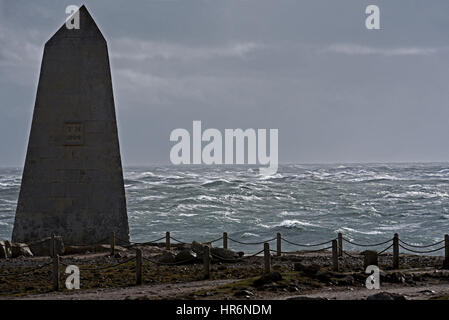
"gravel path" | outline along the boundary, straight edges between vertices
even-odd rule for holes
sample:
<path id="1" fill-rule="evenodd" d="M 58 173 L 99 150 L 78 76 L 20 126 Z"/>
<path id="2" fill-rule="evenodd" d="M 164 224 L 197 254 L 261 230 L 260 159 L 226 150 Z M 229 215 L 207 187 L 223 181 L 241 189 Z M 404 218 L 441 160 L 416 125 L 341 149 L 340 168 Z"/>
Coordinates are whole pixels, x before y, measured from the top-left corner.
<path id="1" fill-rule="evenodd" d="M 23 300 L 121 300 L 129 298 L 136 299 L 176 299 L 177 296 L 181 297 L 193 292 L 201 290 L 208 290 L 218 286 L 230 283 L 236 280 L 215 280 L 213 281 L 197 281 L 184 283 L 152 285 L 145 285 L 137 287 L 116 288 L 78 291 L 69 292 L 53 293 L 33 295 L 21 297 L 8 297 L 5 299 L 12 300 L 18 299 Z"/>
<path id="2" fill-rule="evenodd" d="M 403 295 L 408 300 L 426 300 L 433 297 L 445 296 L 449 296 L 449 284 L 445 283 L 444 284 L 440 284 L 420 286 L 413 287 L 407 286 L 399 286 L 389 285 L 383 286 L 378 290 L 369 290 L 365 288 L 345 288 L 339 289 L 329 288 L 308 294 L 298 295 L 287 297 L 285 299 L 296 297 L 319 298 L 324 298 L 330 300 L 362 300 L 370 296 L 380 292 L 385 292 Z"/>

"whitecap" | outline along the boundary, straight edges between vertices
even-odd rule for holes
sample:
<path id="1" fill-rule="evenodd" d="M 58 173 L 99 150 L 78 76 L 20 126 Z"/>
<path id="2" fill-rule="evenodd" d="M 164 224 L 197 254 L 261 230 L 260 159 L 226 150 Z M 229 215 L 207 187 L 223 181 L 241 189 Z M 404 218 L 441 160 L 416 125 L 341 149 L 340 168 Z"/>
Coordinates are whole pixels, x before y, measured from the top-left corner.
<path id="1" fill-rule="evenodd" d="M 275 225 L 275 227 L 294 228 L 299 228 L 303 229 L 305 227 L 317 227 L 314 224 L 307 222 L 294 219 L 292 220 L 284 220 L 278 224 Z"/>
<path id="2" fill-rule="evenodd" d="M 242 238 L 255 237 L 261 237 L 258 235 L 253 233 L 247 232 L 246 232 L 242 234 Z"/>

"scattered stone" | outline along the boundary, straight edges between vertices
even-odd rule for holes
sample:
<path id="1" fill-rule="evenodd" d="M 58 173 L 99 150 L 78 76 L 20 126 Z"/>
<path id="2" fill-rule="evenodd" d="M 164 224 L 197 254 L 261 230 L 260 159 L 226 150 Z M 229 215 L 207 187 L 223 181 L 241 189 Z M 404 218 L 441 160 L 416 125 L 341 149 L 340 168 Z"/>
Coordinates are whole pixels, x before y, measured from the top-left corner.
<path id="1" fill-rule="evenodd" d="M 51 256 L 50 249 L 51 251 L 52 243 L 52 239 L 51 237 L 47 237 L 42 239 L 28 244 L 29 247 L 34 256 Z M 61 236 L 55 236 L 55 253 L 59 255 L 64 255 L 65 251 L 63 240 Z"/>
<path id="2" fill-rule="evenodd" d="M 27 257 L 31 257 L 34 255 L 33 254 L 30 250 L 30 249 L 26 244 L 22 243 L 11 243 L 11 251 L 12 253 L 11 257 L 13 258 L 22 257 L 20 256 Z"/>
<path id="3" fill-rule="evenodd" d="M 239 297 L 245 296 L 246 297 L 254 296 L 254 293 L 252 291 L 248 290 L 240 290 L 236 292 L 235 291 L 234 296 Z"/>
<path id="4" fill-rule="evenodd" d="M 191 250 L 187 249 L 185 249 L 181 251 L 175 256 L 175 262 L 180 263 L 191 263 L 195 262 L 198 258 L 197 254 Z"/>
<path id="5" fill-rule="evenodd" d="M 194 241 L 193 241 L 191 245 L 191 251 L 193 251 L 196 255 L 198 258 L 198 259 L 202 260 L 203 259 L 204 249 L 205 244 L 202 244 L 198 242 Z"/>
<path id="6" fill-rule="evenodd" d="M 320 270 L 321 269 L 320 265 L 312 263 L 313 264 L 303 264 L 298 262 L 294 264 L 294 270 L 303 272 L 306 276 L 313 276 L 317 274 Z"/>
<path id="7" fill-rule="evenodd" d="M 0 241 L 0 259 L 5 259 L 11 257 L 12 253 L 11 252 L 10 246 L 7 246 L 6 243 L 8 241 Z"/>
<path id="8" fill-rule="evenodd" d="M 283 279 L 281 274 L 278 272 L 270 272 L 272 273 L 265 274 L 260 277 L 261 278 L 256 279 L 253 283 L 254 286 L 259 287 L 263 285 L 268 284 L 273 282 L 277 282 L 282 280 Z"/>
<path id="9" fill-rule="evenodd" d="M 231 250 L 226 249 L 222 248 L 211 248 L 210 251 L 211 254 L 213 259 L 218 259 L 219 261 L 228 262 L 233 262 L 238 259 L 240 258 L 238 254 Z"/>
<path id="10" fill-rule="evenodd" d="M 421 290 L 423 291 L 419 291 L 419 293 L 422 293 L 426 295 L 432 295 L 436 293 L 434 290 Z"/>
<path id="11" fill-rule="evenodd" d="M 385 275 L 384 280 L 385 282 L 394 283 L 400 283 L 402 284 L 406 282 L 406 278 L 404 274 L 400 272 L 394 272 Z M 381 280 L 382 282 L 382 278 L 381 276 Z"/>
<path id="12" fill-rule="evenodd" d="M 287 289 L 288 292 L 295 292 L 299 291 L 299 288 L 297 286 L 291 285 L 292 286 L 288 286 Z"/>
<path id="13" fill-rule="evenodd" d="M 5 247 L 7 258 L 11 258 L 12 256 L 12 245 L 10 241 L 6 240 L 5 243 Z"/>
<path id="14" fill-rule="evenodd" d="M 176 261 L 175 255 L 172 253 L 168 251 L 164 251 L 161 256 L 160 256 L 157 258 L 159 262 L 164 263 L 175 263 Z"/>
<path id="15" fill-rule="evenodd" d="M 327 300 L 329 299 L 322 297 L 314 297 L 300 296 L 296 296 L 294 297 L 290 297 L 285 300 L 311 300 L 309 301 L 318 300 L 320 301 Z"/>
<path id="16" fill-rule="evenodd" d="M 326 270 L 321 269 L 323 270 L 320 270 L 313 276 L 317 279 L 322 282 L 327 282 L 331 281 L 332 277 L 333 277 L 333 273 L 330 272 Z"/>
<path id="17" fill-rule="evenodd" d="M 379 300 L 402 301 L 407 300 L 405 297 L 405 296 L 398 294 L 386 292 L 381 292 L 367 297 L 367 300 Z"/>
<path id="18" fill-rule="evenodd" d="M 350 286 L 354 285 L 354 277 L 350 275 L 346 275 L 348 276 L 344 276 L 344 277 L 337 280 L 337 285 L 340 286 Z"/>

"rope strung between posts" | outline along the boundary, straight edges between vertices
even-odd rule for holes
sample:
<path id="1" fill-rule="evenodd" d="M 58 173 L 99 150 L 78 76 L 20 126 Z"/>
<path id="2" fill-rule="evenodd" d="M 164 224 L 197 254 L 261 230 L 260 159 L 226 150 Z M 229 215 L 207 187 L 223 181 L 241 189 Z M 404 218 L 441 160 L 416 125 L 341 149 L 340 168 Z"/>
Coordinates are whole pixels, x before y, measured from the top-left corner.
<path id="1" fill-rule="evenodd" d="M 162 240 L 166 238 L 165 237 L 161 237 L 161 238 L 150 241 L 145 242 L 141 243 L 134 242 L 133 244 L 144 245 L 148 244 L 152 244 Z"/>
<path id="2" fill-rule="evenodd" d="M 213 257 L 221 261 L 226 262 L 241 262 L 242 260 L 241 258 L 231 259 L 227 259 L 223 257 L 215 255 L 216 254 L 210 253 L 212 257 Z"/>
<path id="3" fill-rule="evenodd" d="M 88 268 L 80 267 L 80 271 L 98 271 L 107 269 L 114 268 L 121 265 L 125 264 L 133 260 L 135 260 L 135 257 L 131 257 L 131 258 L 125 260 L 125 261 L 118 263 L 117 264 L 103 267 L 92 268 Z M 60 264 L 67 265 L 63 263 L 62 263 Z"/>
<path id="4" fill-rule="evenodd" d="M 273 238 L 268 240 L 257 242 L 243 242 L 233 239 L 229 237 L 228 236 L 228 240 L 244 245 L 258 245 L 263 244 L 267 242 L 271 242 L 272 241 L 277 239 L 275 238 Z"/>
<path id="5" fill-rule="evenodd" d="M 332 246 L 329 246 L 329 247 L 317 249 L 315 250 L 310 250 L 292 251 L 282 251 L 279 253 L 284 254 L 293 254 L 306 253 L 310 253 L 319 252 L 327 250 L 332 249 Z M 279 251 L 272 249 L 270 249 L 270 252 L 275 252 L 277 253 Z"/>
<path id="6" fill-rule="evenodd" d="M 152 244 L 162 240 L 166 238 L 164 237 L 166 236 L 162 237 L 158 239 L 153 240 L 145 242 L 132 242 L 131 245 L 141 245 Z"/>
<path id="7" fill-rule="evenodd" d="M 24 248 L 29 247 L 35 244 L 40 243 L 50 242 L 53 240 L 50 238 L 45 238 L 47 239 L 42 239 L 30 242 L 24 243 L 15 243 L 14 246 L 17 247 Z M 99 241 L 99 242 L 91 244 L 92 245 L 108 244 L 109 243 L 108 239 L 110 238 L 106 238 L 104 239 Z"/>
<path id="8" fill-rule="evenodd" d="M 115 241 L 118 243 L 121 242 L 127 244 L 129 246 L 131 246 L 137 243 L 129 241 L 128 241 L 121 239 L 117 237 L 115 237 Z"/>
<path id="9" fill-rule="evenodd" d="M 171 236 L 170 237 L 171 239 L 181 244 L 187 244 L 184 242 L 176 239 Z"/>
<path id="10" fill-rule="evenodd" d="M 105 244 L 108 244 L 109 242 L 109 238 L 104 238 L 106 239 L 101 240 L 98 242 L 93 245 Z"/>
<path id="11" fill-rule="evenodd" d="M 413 250 L 409 248 L 405 247 L 400 244 L 398 245 L 405 250 L 415 253 L 430 253 L 438 251 L 445 248 L 444 246 L 436 249 L 424 251 L 421 251 Z"/>
<path id="12" fill-rule="evenodd" d="M 207 243 L 213 243 L 219 241 L 223 239 L 223 236 L 221 236 L 221 237 L 211 241 L 207 241 Z"/>
<path id="13" fill-rule="evenodd" d="M 313 250 L 301 250 L 301 253 L 309 253 L 320 252 L 326 250 L 332 249 L 332 246 L 329 246 L 329 247 Z"/>
<path id="14" fill-rule="evenodd" d="M 379 246 L 387 243 L 393 240 L 394 239 L 390 239 L 383 242 L 372 244 L 360 244 L 352 241 L 343 237 L 342 239 L 347 242 L 351 244 L 356 246 L 367 247 Z"/>
<path id="15" fill-rule="evenodd" d="M 303 247 L 312 247 L 324 245 L 330 243 L 336 239 L 332 239 L 328 241 L 320 243 L 314 244 L 301 244 L 293 242 L 290 241 L 282 237 L 280 238 L 287 243 L 288 243 L 292 245 Z"/>
<path id="16" fill-rule="evenodd" d="M 378 253 L 378 255 L 380 255 L 387 251 L 388 250 L 393 247 L 393 244 L 392 244 L 386 248 Z"/>
<path id="17" fill-rule="evenodd" d="M 442 240 L 432 244 L 426 245 L 414 245 L 406 242 L 400 239 L 399 238 L 399 242 L 400 242 L 407 246 L 415 248 L 426 248 L 431 247 L 442 243 L 446 240 Z"/>
<path id="18" fill-rule="evenodd" d="M 155 261 L 155 260 L 144 257 L 142 257 L 143 260 L 158 265 L 179 265 L 183 264 L 197 260 L 197 258 L 193 257 L 182 261 L 170 262 L 165 262 Z"/>
<path id="19" fill-rule="evenodd" d="M 352 255 L 347 252 L 343 250 L 343 254 L 344 254 L 352 258 L 357 259 L 362 259 L 362 257 L 358 256 L 356 256 Z"/>
<path id="20" fill-rule="evenodd" d="M 27 274 L 35 271 L 41 269 L 50 265 L 52 265 L 52 262 L 50 262 L 43 265 L 33 268 L 33 269 L 22 272 L 14 273 L 6 273 L 0 274 L 0 276 L 4 277 L 9 276 L 15 276 Z"/>
<path id="21" fill-rule="evenodd" d="M 245 253 L 244 257 L 246 258 L 249 258 L 254 257 L 264 252 L 264 249 L 261 250 L 261 251 L 251 254 L 246 255 Z"/>
<path id="22" fill-rule="evenodd" d="M 130 244 L 128 244 L 123 246 L 128 247 L 129 247 L 137 245 L 143 245 L 152 244 L 162 240 L 165 239 L 165 236 L 158 239 L 153 240 L 145 242 L 132 242 L 128 241 L 118 238 L 116 238 L 117 242 L 128 243 Z"/>

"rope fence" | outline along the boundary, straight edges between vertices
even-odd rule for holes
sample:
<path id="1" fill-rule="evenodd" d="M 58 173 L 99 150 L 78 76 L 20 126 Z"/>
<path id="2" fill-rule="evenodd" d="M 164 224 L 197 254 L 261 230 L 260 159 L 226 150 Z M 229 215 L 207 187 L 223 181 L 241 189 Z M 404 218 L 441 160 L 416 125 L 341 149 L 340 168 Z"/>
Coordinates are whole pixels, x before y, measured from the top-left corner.
<path id="1" fill-rule="evenodd" d="M 52 262 L 51 262 L 38 266 L 26 271 L 14 273 L 1 273 L 0 275 L 1 277 L 16 276 L 24 275 L 44 268 L 52 264 Z"/>
<path id="2" fill-rule="evenodd" d="M 397 233 L 390 239 L 377 243 L 360 243 L 343 237 L 342 233 L 338 233 L 336 238 L 318 243 L 297 243 L 284 238 L 278 232 L 274 238 L 256 242 L 247 242 L 228 237 L 225 231 L 222 236 L 213 240 L 201 243 L 202 253 L 196 257 L 192 257 L 178 261 L 168 262 L 159 261 L 148 257 L 143 257 L 141 248 L 134 247 L 135 255 L 117 263 L 98 267 L 81 267 L 79 271 L 90 271 L 97 272 L 118 267 L 135 260 L 136 284 L 140 285 L 143 281 L 143 261 L 160 266 L 173 266 L 194 263 L 203 262 L 205 279 L 210 279 L 212 258 L 222 262 L 235 263 L 243 261 L 243 258 L 252 258 L 263 254 L 264 268 L 264 273 L 271 273 L 271 264 L 272 254 L 275 256 L 314 253 L 330 251 L 332 255 L 332 269 L 339 272 L 339 258 L 346 256 L 355 259 L 363 259 L 365 265 L 376 264 L 378 256 L 385 256 L 388 250 L 392 249 L 392 269 L 399 269 L 399 250 L 419 254 L 433 253 L 444 249 L 444 257 L 443 268 L 449 268 L 449 236 L 445 235 L 443 240 L 424 245 L 418 245 L 406 242 L 400 239 Z M 9 273 L 0 273 L 0 277 L 5 277 L 25 275 L 53 265 L 52 277 L 53 283 L 53 290 L 59 290 L 59 265 L 67 266 L 71 264 L 66 260 L 71 258 L 61 257 L 55 252 L 57 237 L 53 234 L 51 238 L 49 251 L 52 261 L 21 272 Z M 244 253 L 237 258 L 229 258 L 212 252 L 209 245 L 222 240 L 222 249 L 228 249 L 228 241 L 246 246 L 263 245 L 263 249 L 254 253 L 248 254 Z M 116 237 L 113 231 L 110 236 L 102 241 L 105 245 L 109 240 L 110 248 L 110 255 L 114 257 L 116 242 L 125 243 L 128 247 L 153 244 L 161 245 L 160 241 L 165 240 L 165 249 L 171 250 L 171 240 L 185 246 L 187 243 L 172 237 L 170 232 L 166 232 L 165 236 L 154 240 L 143 242 L 131 242 Z M 371 248 L 388 245 L 380 251 L 366 250 L 357 254 L 353 254 L 344 249 L 344 242 L 356 247 Z M 300 248 L 314 248 L 297 251 L 286 251 L 281 249 L 283 243 Z M 270 243 L 276 240 L 276 249 L 270 249 Z M 427 250 L 422 249 L 432 248 Z"/>

